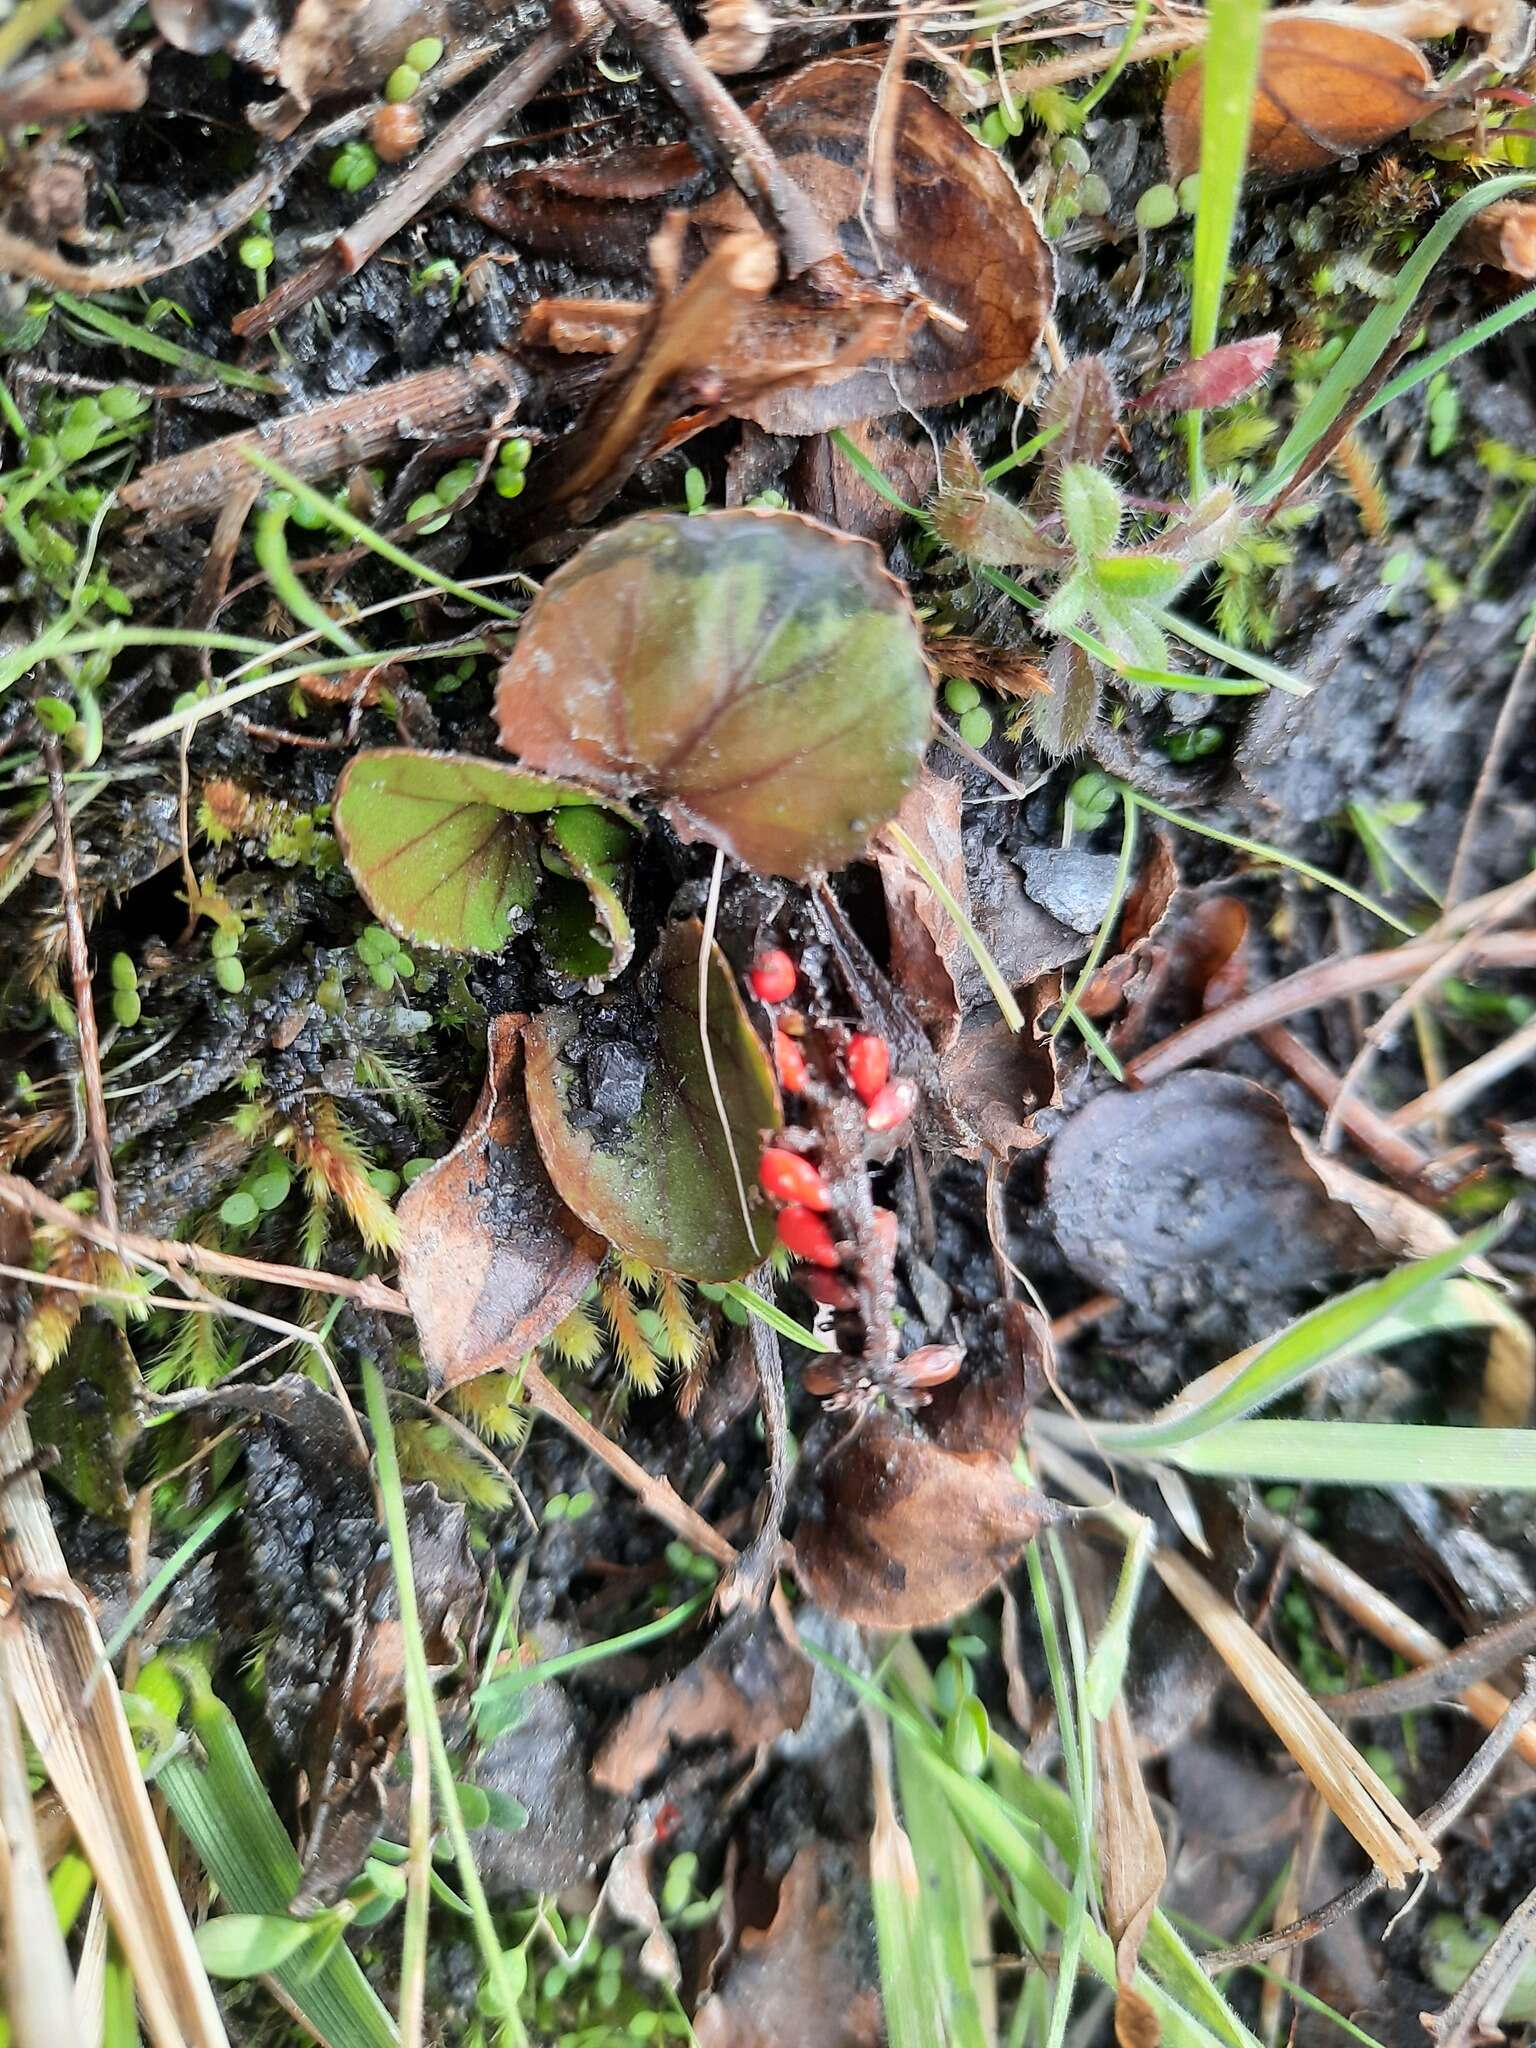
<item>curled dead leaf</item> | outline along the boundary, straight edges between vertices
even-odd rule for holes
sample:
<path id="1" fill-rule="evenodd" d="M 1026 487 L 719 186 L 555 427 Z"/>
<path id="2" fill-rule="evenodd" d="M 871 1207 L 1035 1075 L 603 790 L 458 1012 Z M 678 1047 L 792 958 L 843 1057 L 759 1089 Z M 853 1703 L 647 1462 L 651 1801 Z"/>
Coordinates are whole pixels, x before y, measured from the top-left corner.
<path id="1" fill-rule="evenodd" d="M 533 1137 L 524 1088 L 522 1016 L 493 1018 L 489 1030 L 487 1075 L 479 1102 L 457 1145 L 407 1190 L 397 1210 L 401 1230 L 400 1281 L 417 1326 L 423 1360 L 434 1385 L 454 1386 L 536 1347 L 579 1301 L 596 1274 L 606 1246 L 557 1195 Z"/>
<path id="2" fill-rule="evenodd" d="M 1505 200 L 1486 207 L 1471 220 L 1456 241 L 1457 253 L 1469 264 L 1490 266 L 1504 271 L 1510 277 L 1523 281 L 1536 278 L 1536 205 L 1527 200 Z"/>
<path id="3" fill-rule="evenodd" d="M 1419 48 L 1402 37 L 1325 10 L 1296 9 L 1272 16 L 1264 27 L 1248 154 L 1249 173 L 1268 178 L 1291 177 L 1324 168 L 1343 157 L 1370 151 L 1406 129 L 1428 112 L 1436 79 Z M 1171 84 L 1164 104 L 1164 132 L 1170 177 L 1175 183 L 1199 169 L 1203 62 L 1197 57 Z"/>
<path id="4" fill-rule="evenodd" d="M 1162 2036 L 1158 2016 L 1135 1983 L 1140 1948 L 1167 1877 L 1166 1854 L 1143 1779 L 1130 1718 L 1123 1694 L 1117 1694 L 1106 1718 L 1096 1725 L 1100 1827 L 1098 1845 L 1106 1926 L 1115 1947 L 1116 1989 L 1115 2032 L 1117 2048 L 1157 2048 Z"/>
<path id="5" fill-rule="evenodd" d="M 699 2048 L 842 2048 L 875 2048 L 884 2037 L 877 1994 L 863 1979 L 845 1917 L 822 1870 L 822 1853 L 816 1845 L 800 1849 L 782 1882 L 773 1919 L 768 1928 L 744 1928 L 717 1990 L 706 1999 L 694 2017 L 694 2029 Z"/>
<path id="6" fill-rule="evenodd" d="M 870 1627 L 894 1629 L 937 1626 L 981 1599 L 1056 1512 L 1045 1497 L 1016 1480 L 1006 1459 L 992 1451 L 951 1452 L 891 1413 L 876 1413 L 829 1457 L 818 1475 L 815 1503 L 802 1519 L 794 1541 L 797 1574 L 815 1602 L 840 1618 Z"/>
<path id="7" fill-rule="evenodd" d="M 591 1781 L 604 1792 L 633 1796 L 666 1761 L 672 1749 L 705 1742 L 719 1743 L 727 1761 L 800 1727 L 810 1702 L 812 1668 L 802 1653 L 788 1643 L 770 1613 L 754 1615 L 747 1626 L 727 1625 L 684 1670 L 639 1698 L 605 1739 L 592 1763 Z"/>

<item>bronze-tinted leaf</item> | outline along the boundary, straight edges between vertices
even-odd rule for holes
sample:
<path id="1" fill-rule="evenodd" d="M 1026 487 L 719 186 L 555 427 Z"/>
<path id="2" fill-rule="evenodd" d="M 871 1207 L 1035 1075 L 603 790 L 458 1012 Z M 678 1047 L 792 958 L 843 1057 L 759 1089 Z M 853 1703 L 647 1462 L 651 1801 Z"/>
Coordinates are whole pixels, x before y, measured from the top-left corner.
<path id="1" fill-rule="evenodd" d="M 497 686 L 500 741 L 533 768 L 579 779 L 603 795 L 647 794 L 684 838 L 706 838 L 756 870 L 800 878 L 856 858 L 916 778 L 931 716 L 931 684 L 909 599 L 872 549 L 795 515 L 741 510 L 689 518 L 665 514 L 636 518 L 594 540 L 549 580 L 528 614 Z"/>
<path id="2" fill-rule="evenodd" d="M 559 1200 L 530 1131 L 524 1091 L 521 1018 L 505 1016 L 491 1021 L 486 1082 L 476 1109 L 456 1147 L 408 1189 L 397 1209 L 401 1229 L 400 1282 L 415 1318 L 424 1362 L 435 1384 L 458 1385 L 494 1363 L 506 1365 L 537 1345 L 575 1306 L 597 1273 L 605 1245 Z"/>
<path id="3" fill-rule="evenodd" d="M 1345 156 L 1370 151 L 1406 129 L 1428 112 L 1435 77 L 1418 47 L 1402 38 L 1334 15 L 1297 10 L 1272 16 L 1264 28 L 1248 155 L 1249 172 L 1262 177 L 1289 177 L 1324 168 Z M 1175 77 L 1164 103 L 1164 131 L 1170 178 L 1177 182 L 1199 168 L 1203 64 L 1198 58 Z"/>
<path id="4" fill-rule="evenodd" d="M 747 1017 L 729 968 L 716 947 L 710 957 L 707 1009 L 709 1040 L 729 1128 L 729 1142 L 711 1093 L 700 1037 L 699 965 L 702 928 L 696 921 L 667 929 L 642 980 L 640 998 L 617 1013 L 616 1035 L 604 1038 L 600 1019 L 584 1021 L 570 1008 L 544 1012 L 527 1031 L 527 1096 L 534 1132 L 554 1186 L 580 1218 L 621 1250 L 661 1269 L 714 1283 L 739 1278 L 763 1258 L 773 1234 L 753 1192 L 764 1134 L 777 1128 L 782 1114 L 768 1059 Z M 753 1209 L 753 1234 L 741 1212 L 731 1146 Z"/>
<path id="5" fill-rule="evenodd" d="M 946 404 L 1004 382 L 1029 363 L 1054 296 L 1054 263 L 1048 244 L 1000 156 L 977 141 L 921 87 L 910 81 L 888 82 L 896 234 L 887 244 L 868 225 L 871 140 L 884 66 L 866 59 L 831 59 L 809 66 L 774 88 L 751 111 L 785 167 L 841 241 L 845 253 L 862 278 L 884 278 L 919 295 L 936 310 L 914 333 L 901 363 L 867 365 L 836 384 L 769 395 L 744 411 L 768 430 L 805 433 L 910 406 Z M 741 203 L 733 192 L 721 215 L 734 217 Z"/>
<path id="6" fill-rule="evenodd" d="M 1006 1459 L 989 1451 L 966 1453 L 949 1451 L 891 1413 L 876 1413 L 828 1459 L 819 1476 L 816 1506 L 802 1519 L 794 1539 L 797 1574 L 816 1603 L 842 1618 L 864 1626 L 896 1629 L 937 1626 L 981 1599 L 1054 1512 L 1048 1500 L 1015 1479 Z"/>
<path id="7" fill-rule="evenodd" d="M 1129 401 L 1127 410 L 1163 413 L 1208 409 L 1229 404 L 1252 390 L 1268 373 L 1278 352 L 1279 336 L 1274 332 L 1220 346 L 1171 370 L 1146 391 Z"/>

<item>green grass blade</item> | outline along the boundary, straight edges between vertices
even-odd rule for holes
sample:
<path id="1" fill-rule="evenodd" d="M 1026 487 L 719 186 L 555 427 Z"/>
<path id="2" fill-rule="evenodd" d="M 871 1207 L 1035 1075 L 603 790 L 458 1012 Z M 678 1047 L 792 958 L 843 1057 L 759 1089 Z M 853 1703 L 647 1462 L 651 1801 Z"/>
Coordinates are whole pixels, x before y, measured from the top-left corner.
<path id="1" fill-rule="evenodd" d="M 184 1752 L 167 1759 L 154 1781 L 218 1888 L 225 1908 L 238 1913 L 283 1914 L 298 1888 L 302 1874 L 299 1858 L 272 1804 L 231 1712 L 212 1692 L 205 1675 L 189 1664 L 179 1666 L 189 1686 L 189 1719 L 205 1760 L 201 1764 Z M 396 2048 L 395 2026 L 347 1947 L 337 1944 L 318 1968 L 301 1955 L 272 1973 L 329 2048 Z"/>
<path id="2" fill-rule="evenodd" d="M 1337 876 L 1267 843 L 1226 832 L 1186 813 L 1161 804 L 1140 792 L 1131 792 L 1142 807 L 1166 821 L 1249 854 L 1261 860 L 1279 864 L 1347 898 L 1407 938 L 1417 936 L 1413 927 Z M 1116 785 L 1125 793 L 1130 786 L 1117 781 Z"/>
<path id="3" fill-rule="evenodd" d="M 253 535 L 253 552 L 275 595 L 297 621 L 338 647 L 344 653 L 363 658 L 364 651 L 356 640 L 341 627 L 305 587 L 292 566 L 286 538 L 288 507 L 282 501 L 265 503 L 258 514 Z"/>
<path id="4" fill-rule="evenodd" d="M 254 467 L 292 493 L 296 501 L 308 511 L 324 519 L 332 527 L 419 580 L 510 623 L 518 622 L 519 612 L 438 571 L 394 543 L 341 506 L 256 449 L 246 449 L 244 458 Z"/>
<path id="5" fill-rule="evenodd" d="M 1269 1419 L 1231 1423 L 1167 1455 L 1170 1461 L 1190 1473 L 1362 1486 L 1414 1485 L 1471 1490 L 1536 1492 L 1536 1430 Z"/>
<path id="6" fill-rule="evenodd" d="M 162 337 L 101 305 L 61 291 L 54 294 L 55 301 L 73 320 L 99 337 L 173 367 L 199 379 L 212 378 L 231 387 L 269 395 L 282 395 L 285 387 L 279 380 L 228 364 Z"/>
<path id="7" fill-rule="evenodd" d="M 1512 326 L 1536 313 L 1536 286 L 1500 307 L 1448 342 L 1414 361 L 1410 366 L 1388 381 L 1364 409 L 1360 417 L 1364 421 L 1465 355 Z"/>
<path id="8" fill-rule="evenodd" d="M 486 1677 L 472 1695 L 472 1710 L 477 1717 L 488 1706 L 499 1706 L 530 1688 L 658 1640 L 686 1625 L 714 1595 L 703 1591 L 686 1602 L 633 1629 L 604 1640 Z"/>
<path id="9" fill-rule="evenodd" d="M 995 2033 L 996 2002 L 986 1965 L 990 1947 L 987 1900 L 980 1866 L 942 1791 L 921 1767 L 914 1738 L 898 1726 L 894 1733 L 895 1760 L 902 1813 L 923 1887 L 919 1929 L 935 1960 L 946 2025 L 945 2048 L 991 2048 Z"/>
<path id="10" fill-rule="evenodd" d="M 1093 1439 L 1108 1452 L 1164 1456 L 1275 1401 L 1317 1372 L 1367 1348 L 1391 1318 L 1399 1318 L 1497 1240 L 1505 1225 L 1496 1221 L 1430 1257 L 1413 1262 L 1351 1290 L 1291 1323 L 1229 1380 L 1204 1400 L 1143 1424 L 1106 1424 L 1094 1426 Z M 1408 1324 L 1399 1335 L 1414 1334 L 1414 1325 Z"/>
<path id="11" fill-rule="evenodd" d="M 366 1359 L 362 1366 L 364 1397 L 375 1449 L 375 1465 L 398 1607 L 408 1715 L 413 1726 L 424 1731 L 431 1758 L 439 1821 L 453 1846 L 462 1890 L 471 1911 L 482 1962 L 499 2010 L 498 2039 L 526 2048 L 527 2036 L 518 2011 L 518 1991 L 512 1980 L 469 1839 L 438 1714 L 421 1626 L 411 1555 L 408 1521 L 385 1384 L 376 1366 Z"/>
<path id="12" fill-rule="evenodd" d="M 826 1352 L 836 1348 L 833 1344 L 799 1322 L 776 1304 L 743 1282 L 730 1282 L 723 1285 L 721 1291 L 724 1296 L 789 1340 L 814 1351 Z"/>
<path id="13" fill-rule="evenodd" d="M 1122 838 L 1118 861 L 1108 904 L 1082 968 L 1049 1034 L 1054 1038 L 1070 1019 L 1081 1028 L 1085 1022 L 1078 1009 L 1078 1003 L 1097 971 L 1119 918 L 1129 888 L 1136 836 L 1138 801 L 1126 786 L 1121 786 L 1123 815 Z"/>
<path id="14" fill-rule="evenodd" d="M 1302 410 L 1255 495 L 1261 504 L 1275 497 L 1295 475 L 1313 448 L 1344 411 L 1358 387 L 1374 367 L 1411 310 L 1431 271 L 1475 214 L 1491 203 L 1536 185 L 1536 173 L 1519 173 L 1494 178 L 1470 190 L 1440 217 L 1398 274 L 1391 295 L 1375 305 Z"/>
<path id="15" fill-rule="evenodd" d="M 102 1664 L 109 1664 L 116 1658 L 190 1560 L 237 1509 L 244 1498 L 239 1487 L 230 1490 L 215 1501 L 200 1518 L 132 1604 L 102 1652 Z"/>
<path id="16" fill-rule="evenodd" d="M 1191 303 L 1190 358 L 1203 356 L 1216 345 L 1221 303 L 1244 176 L 1261 47 L 1265 0 L 1207 0 L 1208 31 L 1203 50 L 1199 191 L 1194 238 Z M 1197 499 L 1204 489 L 1202 447 L 1203 415 L 1198 410 L 1186 416 L 1191 493 Z"/>
<path id="17" fill-rule="evenodd" d="M 1165 611 L 1158 614 L 1158 623 L 1169 633 L 1189 646 L 1214 658 L 1226 661 L 1260 683 L 1294 696 L 1306 696 L 1312 694 L 1312 686 L 1262 655 L 1232 645 L 1179 614 Z"/>

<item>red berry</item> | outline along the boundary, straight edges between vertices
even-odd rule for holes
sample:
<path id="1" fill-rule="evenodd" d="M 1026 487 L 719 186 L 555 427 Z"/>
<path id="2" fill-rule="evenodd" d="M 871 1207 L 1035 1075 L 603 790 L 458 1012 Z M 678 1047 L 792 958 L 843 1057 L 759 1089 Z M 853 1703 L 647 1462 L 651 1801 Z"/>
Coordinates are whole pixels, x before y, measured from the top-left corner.
<path id="1" fill-rule="evenodd" d="M 809 1073 L 804 1054 L 794 1040 L 781 1030 L 776 1030 L 774 1041 L 775 1060 L 781 1085 L 792 1093 L 802 1093 L 807 1088 Z"/>
<path id="2" fill-rule="evenodd" d="M 916 1106 L 918 1094 L 915 1084 L 907 1079 L 899 1079 L 884 1085 L 868 1105 L 866 1115 L 866 1124 L 870 1131 L 880 1133 L 892 1131 L 907 1121 Z"/>
<path id="3" fill-rule="evenodd" d="M 753 991 L 764 1003 L 775 1004 L 784 1001 L 794 993 L 798 977 L 798 969 L 792 957 L 782 949 L 768 949 L 758 955 L 748 976 Z"/>
<path id="4" fill-rule="evenodd" d="M 890 1069 L 890 1053 L 888 1044 L 881 1036 L 870 1034 L 857 1034 L 851 1038 L 847 1049 L 846 1062 L 850 1081 L 861 1100 L 868 1106 L 873 1102 L 888 1081 Z"/>
<path id="5" fill-rule="evenodd" d="M 809 1160 L 783 1147 L 769 1147 L 762 1153 L 759 1176 L 764 1191 L 774 1200 L 781 1203 L 798 1203 L 818 1212 L 831 1208 L 831 1198 L 820 1173 Z"/>
<path id="6" fill-rule="evenodd" d="M 821 1216 L 802 1204 L 794 1204 L 780 1211 L 777 1220 L 777 1231 L 780 1240 L 792 1254 L 811 1265 L 829 1269 L 835 1269 L 841 1262 L 830 1229 Z"/>

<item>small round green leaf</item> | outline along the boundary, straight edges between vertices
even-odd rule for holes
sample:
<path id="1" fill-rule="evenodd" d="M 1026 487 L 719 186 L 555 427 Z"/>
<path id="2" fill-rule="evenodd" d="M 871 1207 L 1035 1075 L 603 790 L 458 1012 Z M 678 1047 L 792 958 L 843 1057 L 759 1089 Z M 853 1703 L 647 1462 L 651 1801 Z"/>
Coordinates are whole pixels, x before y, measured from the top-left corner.
<path id="1" fill-rule="evenodd" d="M 283 1965 L 333 1922 L 328 1915 L 310 1923 L 280 1915 L 243 1914 L 233 1913 L 215 1917 L 196 1931 L 196 1944 L 205 1967 L 212 1976 L 241 1979 L 263 1975 Z"/>
<path id="2" fill-rule="evenodd" d="M 915 782 L 931 720 L 932 687 L 911 602 L 872 548 L 798 515 L 740 508 L 729 512 L 639 516 L 593 541 L 549 580 L 527 614 L 497 687 L 500 742 L 532 768 L 581 780 L 600 795 L 648 795 L 684 839 L 704 838 L 758 871 L 798 878 L 839 867 L 860 855 Z"/>
<path id="3" fill-rule="evenodd" d="M 339 783 L 334 810 L 335 830 L 359 891 L 378 919 L 412 943 L 453 950 L 497 954 L 526 921 L 538 880 L 537 841 L 525 817 L 569 803 L 590 803 L 590 794 L 493 761 L 393 747 L 363 751 L 349 763 Z"/>

